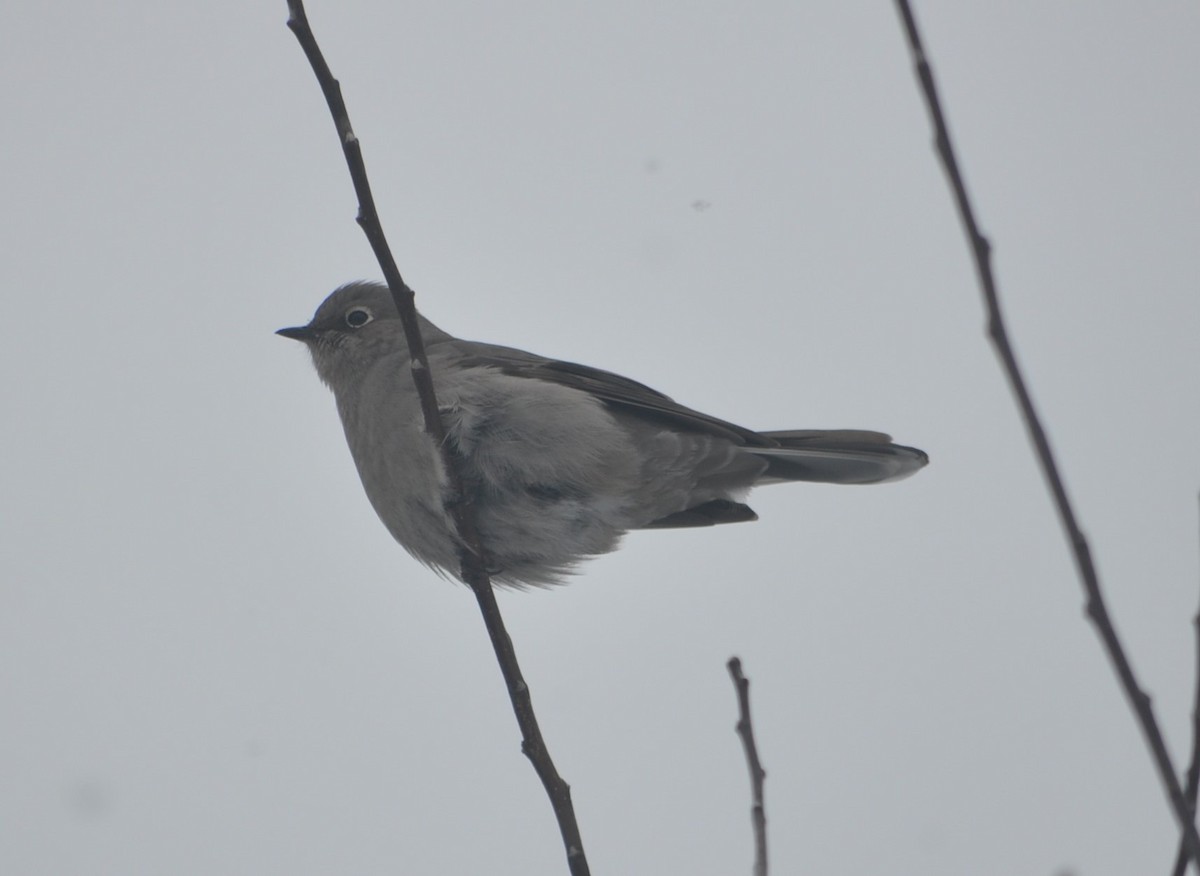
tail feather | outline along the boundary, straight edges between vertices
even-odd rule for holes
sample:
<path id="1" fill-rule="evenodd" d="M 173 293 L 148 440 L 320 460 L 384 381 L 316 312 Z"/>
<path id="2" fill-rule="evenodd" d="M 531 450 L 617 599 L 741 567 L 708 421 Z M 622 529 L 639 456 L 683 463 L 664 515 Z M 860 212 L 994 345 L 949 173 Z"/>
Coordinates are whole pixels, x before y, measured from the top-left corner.
<path id="1" fill-rule="evenodd" d="M 778 447 L 750 447 L 744 448 L 767 462 L 768 467 L 756 482 L 761 485 L 791 481 L 801 481 L 842 484 L 872 484 L 898 480 L 912 475 L 928 463 L 927 455 L 918 449 L 892 443 L 890 436 L 883 433 L 859 430 L 792 430 L 759 433 L 777 443 Z"/>
<path id="2" fill-rule="evenodd" d="M 715 499 L 653 521 L 640 528 L 686 528 L 710 526 L 727 523 L 754 521 L 758 519 L 754 511 L 744 504 L 727 499 Z"/>

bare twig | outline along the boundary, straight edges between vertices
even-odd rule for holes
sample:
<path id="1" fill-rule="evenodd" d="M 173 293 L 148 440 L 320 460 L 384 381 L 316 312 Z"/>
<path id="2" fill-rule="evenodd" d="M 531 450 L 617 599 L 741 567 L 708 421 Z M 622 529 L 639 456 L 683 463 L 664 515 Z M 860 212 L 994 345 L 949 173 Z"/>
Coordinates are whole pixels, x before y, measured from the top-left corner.
<path id="1" fill-rule="evenodd" d="M 1185 774 L 1185 796 L 1193 812 L 1196 810 L 1198 791 L 1200 791 L 1200 611 L 1192 620 L 1196 631 L 1196 684 L 1192 712 L 1192 733 L 1190 762 Z M 1172 872 L 1172 876 L 1183 876 L 1188 860 L 1186 843 L 1182 834 Z"/>
<path id="2" fill-rule="evenodd" d="M 354 134 L 338 81 L 333 76 L 315 40 L 301 0 L 288 0 L 289 17 L 287 24 L 297 38 L 316 75 L 332 115 L 359 202 L 358 224 L 362 227 L 380 265 L 400 315 L 410 353 L 412 374 L 421 402 L 426 431 L 441 450 L 452 496 L 447 506 L 461 540 L 459 552 L 462 577 L 474 592 L 503 675 L 522 736 L 522 750 L 532 763 L 550 799 L 561 832 L 571 876 L 587 876 L 589 870 L 567 783 L 557 773 L 540 731 L 527 685 L 523 679 L 514 649 L 497 606 L 477 528 L 470 495 L 464 490 L 461 463 L 446 438 L 433 386 L 432 378 L 416 315 L 413 291 L 403 280 L 389 248 L 374 203 L 358 139 Z"/>
<path id="3" fill-rule="evenodd" d="M 766 773 L 761 765 L 754 736 L 750 712 L 749 691 L 750 682 L 743 673 L 740 659 L 734 656 L 726 664 L 734 683 L 738 698 L 739 714 L 736 730 L 742 741 L 751 781 L 752 795 L 752 818 L 755 846 L 754 876 L 767 876 L 768 869 L 767 858 L 766 825 L 763 790 Z"/>
<path id="4" fill-rule="evenodd" d="M 1153 712 L 1150 697 L 1139 686 L 1107 610 L 1087 541 L 1080 529 L 1047 438 L 1008 339 L 990 263 L 990 244 L 979 228 L 953 148 L 931 70 L 909 2 L 896 0 L 918 77 L 935 132 L 936 148 L 951 186 L 972 255 L 988 312 L 988 332 L 1013 390 L 1072 551 L 1086 598 L 1087 613 L 1095 626 L 1141 728 L 1182 833 L 1188 855 L 1200 866 L 1200 839 L 1194 822 L 1193 809 L 1184 795 Z"/>

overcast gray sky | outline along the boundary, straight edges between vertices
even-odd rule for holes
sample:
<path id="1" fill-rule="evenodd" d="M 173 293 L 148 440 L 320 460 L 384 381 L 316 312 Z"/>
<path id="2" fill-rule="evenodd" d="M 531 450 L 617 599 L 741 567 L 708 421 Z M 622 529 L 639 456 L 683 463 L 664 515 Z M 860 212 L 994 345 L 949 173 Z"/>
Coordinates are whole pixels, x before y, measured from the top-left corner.
<path id="1" fill-rule="evenodd" d="M 637 533 L 560 590 L 501 596 L 554 755 L 573 791 L 594 874 L 725 874 L 750 872 L 749 793 L 725 659 L 739 653 L 752 680 L 775 873 L 1032 874 L 1166 873 L 1177 835 L 1145 749 L 1091 628 L 1055 518 L 984 332 L 981 304 L 891 3 L 311 3 L 308 12 L 348 100 L 395 253 L 425 312 L 450 332 L 617 370 L 708 412 L 757 428 L 878 428 L 929 451 L 933 464 L 913 480 L 877 488 L 773 487 L 753 495 L 759 523 L 701 531 Z M 527 762 L 471 595 L 423 570 L 392 542 L 363 497 L 331 401 L 299 346 L 271 333 L 304 320 L 333 286 L 379 272 L 356 224 L 353 195 L 321 94 L 276 2 L 151 3 L 10 3 L 0 32 L 4 331 L 0 546 L 0 873 L 34 876 L 387 873 L 516 876 L 565 872 L 553 817 Z M 916 4 L 1018 342 L 1126 641 L 1181 767 L 1186 759 L 1198 593 L 1200 138 L 1200 6 L 1194 3 L 942 3 Z"/>

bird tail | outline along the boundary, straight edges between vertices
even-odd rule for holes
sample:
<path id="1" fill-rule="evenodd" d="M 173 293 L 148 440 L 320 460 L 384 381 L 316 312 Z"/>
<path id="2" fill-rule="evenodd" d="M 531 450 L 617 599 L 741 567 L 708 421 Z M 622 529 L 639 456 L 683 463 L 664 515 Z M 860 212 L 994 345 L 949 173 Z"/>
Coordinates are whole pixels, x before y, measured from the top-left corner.
<path id="1" fill-rule="evenodd" d="M 776 443 L 778 447 L 747 447 L 743 448 L 767 462 L 768 466 L 755 484 L 761 485 L 791 481 L 800 481 L 843 484 L 872 484 L 898 480 L 912 475 L 928 463 L 928 457 L 922 450 L 892 443 L 890 436 L 882 433 L 860 430 L 790 430 L 758 433 Z"/>

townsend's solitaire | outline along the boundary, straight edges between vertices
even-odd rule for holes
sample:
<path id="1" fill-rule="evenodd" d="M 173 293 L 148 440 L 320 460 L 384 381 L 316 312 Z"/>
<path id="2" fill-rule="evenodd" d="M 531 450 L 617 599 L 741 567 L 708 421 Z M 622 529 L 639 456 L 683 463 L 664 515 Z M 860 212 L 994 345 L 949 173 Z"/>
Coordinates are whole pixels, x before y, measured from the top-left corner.
<path id="1" fill-rule="evenodd" d="M 757 515 L 742 501 L 752 486 L 790 481 L 865 484 L 896 480 L 913 474 L 929 461 L 923 451 L 895 444 L 883 433 L 855 430 L 800 430 L 755 432 L 682 406 L 642 384 L 608 372 L 495 345 L 458 340 L 420 316 L 420 324 L 449 446 L 461 461 L 465 489 L 471 493 L 488 570 L 496 584 L 515 586 L 559 584 L 581 559 L 613 550 L 626 530 L 704 526 L 754 520 Z M 350 449 L 370 502 L 395 539 L 415 558 L 443 573 L 458 575 L 459 562 L 453 525 L 446 510 L 447 483 L 438 449 L 424 430 L 420 404 L 410 372 L 408 347 L 393 299 L 384 285 L 359 281 L 339 288 L 321 304 L 309 325 L 282 329 L 277 333 L 306 343 L 322 381 L 333 390 Z"/>

